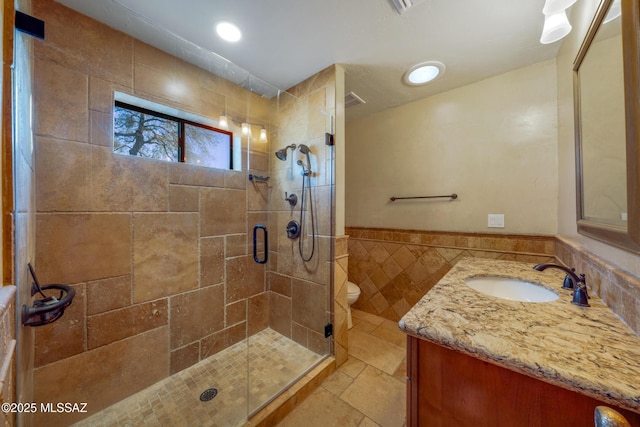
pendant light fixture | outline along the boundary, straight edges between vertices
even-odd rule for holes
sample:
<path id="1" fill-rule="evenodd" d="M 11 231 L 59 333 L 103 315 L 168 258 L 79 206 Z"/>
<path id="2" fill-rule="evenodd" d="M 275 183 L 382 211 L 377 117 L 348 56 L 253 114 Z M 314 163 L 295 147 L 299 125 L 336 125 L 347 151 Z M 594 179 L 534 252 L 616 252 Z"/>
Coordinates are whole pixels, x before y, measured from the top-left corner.
<path id="1" fill-rule="evenodd" d="M 545 17 L 542 34 L 540 40 L 541 44 L 548 44 L 553 43 L 563 38 L 570 33 L 572 27 L 566 15 L 566 9 L 572 6 L 577 0 L 546 0 L 542 11 Z"/>
<path id="2" fill-rule="evenodd" d="M 226 115 L 221 115 L 219 119 L 219 121 L 218 125 L 220 129 L 228 130 L 229 129 L 228 122 Z"/>
<path id="3" fill-rule="evenodd" d="M 542 11 L 546 16 L 553 15 L 559 12 L 564 11 L 573 5 L 577 0 L 546 0 L 545 4 Z"/>
<path id="4" fill-rule="evenodd" d="M 545 15 L 544 25 L 540 41 L 540 43 L 545 44 L 553 43 L 563 38 L 571 31 L 572 27 L 566 15 L 566 10 L 562 10 L 551 15 Z"/>

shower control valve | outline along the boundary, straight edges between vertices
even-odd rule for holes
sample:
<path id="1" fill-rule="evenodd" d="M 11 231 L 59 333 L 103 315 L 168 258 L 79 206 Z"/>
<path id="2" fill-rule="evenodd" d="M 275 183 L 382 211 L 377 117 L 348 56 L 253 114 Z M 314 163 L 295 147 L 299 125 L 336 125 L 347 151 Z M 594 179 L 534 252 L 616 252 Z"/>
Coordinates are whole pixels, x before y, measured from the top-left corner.
<path id="1" fill-rule="evenodd" d="M 295 239 L 299 237 L 301 232 L 300 225 L 297 220 L 292 220 L 288 222 L 286 230 L 287 232 L 287 237 L 290 239 Z"/>
<path id="2" fill-rule="evenodd" d="M 297 205 L 297 203 L 298 199 L 296 194 L 294 193 L 291 194 L 287 196 L 287 192 L 285 192 L 285 201 L 286 201 L 293 207 Z"/>

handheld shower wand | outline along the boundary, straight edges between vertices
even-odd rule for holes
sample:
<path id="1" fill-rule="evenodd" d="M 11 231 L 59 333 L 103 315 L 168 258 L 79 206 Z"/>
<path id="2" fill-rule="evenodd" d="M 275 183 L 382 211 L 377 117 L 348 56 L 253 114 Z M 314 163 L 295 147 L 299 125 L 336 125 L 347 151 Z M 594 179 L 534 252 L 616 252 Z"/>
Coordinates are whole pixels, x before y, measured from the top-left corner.
<path id="1" fill-rule="evenodd" d="M 307 145 L 301 144 L 298 147 L 299 151 L 306 156 L 307 161 L 306 166 L 302 160 L 298 160 L 297 162 L 303 169 L 302 173 L 303 177 L 302 188 L 302 194 L 300 212 L 300 238 L 298 242 L 300 256 L 304 262 L 310 261 L 313 257 L 315 250 L 315 245 L 316 235 L 313 204 L 312 191 L 310 178 L 311 174 L 310 148 Z M 308 199 L 309 209 L 311 213 L 311 227 L 312 245 L 310 254 L 307 258 L 304 254 L 303 245 L 304 234 L 303 232 L 305 211 L 307 206 L 305 203 L 307 199 L 306 194 L 307 190 L 309 192 Z"/>
<path id="2" fill-rule="evenodd" d="M 302 160 L 298 160 L 296 163 L 302 167 L 304 176 L 309 176 L 311 173 L 311 169 L 310 154 L 311 150 L 308 146 L 304 144 L 299 144 L 298 149 L 302 154 L 306 155 L 306 159 L 307 161 L 306 166 Z"/>

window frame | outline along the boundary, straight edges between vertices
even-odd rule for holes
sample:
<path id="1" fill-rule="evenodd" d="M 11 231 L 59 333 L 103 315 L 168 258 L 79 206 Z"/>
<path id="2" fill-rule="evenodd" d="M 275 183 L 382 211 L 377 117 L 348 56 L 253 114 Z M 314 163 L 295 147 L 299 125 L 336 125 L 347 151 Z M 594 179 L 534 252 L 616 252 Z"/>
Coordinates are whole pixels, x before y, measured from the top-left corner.
<path id="1" fill-rule="evenodd" d="M 233 170 L 233 132 L 185 119 L 175 116 L 124 102 L 116 99 L 114 103 L 114 109 L 117 107 L 141 113 L 155 116 L 163 119 L 170 120 L 178 124 L 178 163 L 192 164 L 185 162 L 185 125 L 188 125 L 197 127 L 224 134 L 229 136 L 229 170 Z M 206 168 L 211 166 L 202 165 Z M 114 148 L 115 146 L 115 138 L 114 140 Z"/>

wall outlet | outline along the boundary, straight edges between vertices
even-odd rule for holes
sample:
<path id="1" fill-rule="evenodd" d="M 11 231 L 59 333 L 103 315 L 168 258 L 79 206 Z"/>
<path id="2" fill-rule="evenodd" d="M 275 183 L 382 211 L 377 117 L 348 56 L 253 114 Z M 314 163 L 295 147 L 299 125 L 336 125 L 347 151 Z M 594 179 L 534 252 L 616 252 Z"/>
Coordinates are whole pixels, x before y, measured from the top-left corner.
<path id="1" fill-rule="evenodd" d="M 628 219 L 628 215 L 625 211 L 624 213 L 621 213 L 620 216 L 622 221 L 627 221 Z"/>
<path id="2" fill-rule="evenodd" d="M 488 214 L 488 227 L 491 228 L 504 228 L 504 214 Z"/>

